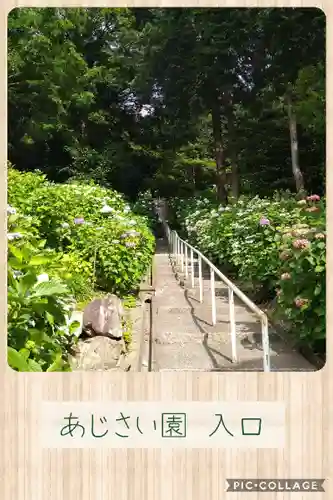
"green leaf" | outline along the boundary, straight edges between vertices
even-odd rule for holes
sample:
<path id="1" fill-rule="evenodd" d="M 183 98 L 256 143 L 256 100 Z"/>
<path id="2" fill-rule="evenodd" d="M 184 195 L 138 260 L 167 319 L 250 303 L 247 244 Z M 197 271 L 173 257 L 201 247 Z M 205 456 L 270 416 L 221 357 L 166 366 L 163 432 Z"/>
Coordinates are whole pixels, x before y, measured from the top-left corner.
<path id="1" fill-rule="evenodd" d="M 45 282 L 37 283 L 33 288 L 33 295 L 35 296 L 44 297 L 48 296 L 65 294 L 69 293 L 69 292 L 68 288 L 64 285 L 51 281 L 47 281 L 49 282 Z"/>
<path id="2" fill-rule="evenodd" d="M 8 363 L 10 367 L 19 371 L 20 372 L 30 372 L 31 370 L 24 356 L 25 355 L 20 354 L 18 351 L 11 347 L 7 347 L 7 357 Z"/>
<path id="3" fill-rule="evenodd" d="M 51 259 L 47 256 L 33 256 L 29 262 L 29 265 L 34 266 L 41 266 L 41 265 L 49 263 Z"/>
<path id="4" fill-rule="evenodd" d="M 43 371 L 41 365 L 40 367 L 39 363 L 32 359 L 28 359 L 28 361 L 29 367 L 31 372 L 41 372 Z"/>
<path id="5" fill-rule="evenodd" d="M 46 312 L 46 318 L 48 322 L 50 325 L 54 325 L 55 319 L 53 315 L 48 312 Z"/>
<path id="6" fill-rule="evenodd" d="M 21 288 L 22 286 L 21 290 L 25 292 L 26 291 L 36 283 L 37 279 L 36 274 L 33 272 L 29 272 L 21 278 L 20 282 Z"/>
<path id="7" fill-rule="evenodd" d="M 69 333 L 71 334 L 77 330 L 80 326 L 80 322 L 75 320 L 76 321 L 71 322 L 69 326 Z"/>
<path id="8" fill-rule="evenodd" d="M 62 359 L 61 354 L 57 354 L 55 361 L 52 363 L 46 371 L 49 372 L 63 371 L 62 370 L 62 368 L 64 363 Z"/>
<path id="9" fill-rule="evenodd" d="M 15 257 L 9 257 L 8 260 L 8 265 L 12 268 L 16 270 L 19 270 L 25 267 L 21 260 L 20 260 Z"/>
<path id="10" fill-rule="evenodd" d="M 18 248 L 12 245 L 10 245 L 9 249 L 11 253 L 12 253 L 19 263 L 22 263 L 24 257 L 22 251 Z"/>
<path id="11" fill-rule="evenodd" d="M 23 349 L 20 349 L 19 354 L 21 354 L 26 361 L 29 358 L 30 354 L 30 350 L 25 348 L 21 348 Z"/>

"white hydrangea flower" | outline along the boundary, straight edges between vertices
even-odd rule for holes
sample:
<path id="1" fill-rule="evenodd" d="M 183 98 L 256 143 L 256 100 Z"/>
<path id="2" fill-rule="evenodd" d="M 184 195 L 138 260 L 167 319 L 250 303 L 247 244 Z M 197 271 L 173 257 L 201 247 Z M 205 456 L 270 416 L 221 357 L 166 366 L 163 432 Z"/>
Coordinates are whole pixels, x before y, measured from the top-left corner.
<path id="1" fill-rule="evenodd" d="M 37 281 L 38 283 L 45 282 L 49 281 L 49 277 L 48 274 L 44 273 L 45 274 L 41 274 L 37 277 Z"/>
<path id="2" fill-rule="evenodd" d="M 102 213 L 110 213 L 114 211 L 114 209 L 108 205 L 106 204 L 102 207 L 101 212 Z"/>

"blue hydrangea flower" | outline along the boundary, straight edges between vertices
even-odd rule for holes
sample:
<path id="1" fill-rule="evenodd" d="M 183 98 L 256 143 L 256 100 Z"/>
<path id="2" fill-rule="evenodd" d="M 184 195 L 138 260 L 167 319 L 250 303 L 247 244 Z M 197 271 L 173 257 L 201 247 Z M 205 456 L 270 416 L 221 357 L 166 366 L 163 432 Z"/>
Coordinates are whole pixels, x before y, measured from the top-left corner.
<path id="1" fill-rule="evenodd" d="M 9 205 L 7 205 L 7 214 L 10 215 L 15 215 L 16 213 L 16 209 L 13 207 Z"/>
<path id="2" fill-rule="evenodd" d="M 84 218 L 75 218 L 74 221 L 75 224 L 83 224 L 85 223 Z"/>
<path id="3" fill-rule="evenodd" d="M 22 238 L 22 234 L 17 232 L 15 233 L 7 233 L 7 239 L 11 241 L 12 240 L 18 239 Z"/>

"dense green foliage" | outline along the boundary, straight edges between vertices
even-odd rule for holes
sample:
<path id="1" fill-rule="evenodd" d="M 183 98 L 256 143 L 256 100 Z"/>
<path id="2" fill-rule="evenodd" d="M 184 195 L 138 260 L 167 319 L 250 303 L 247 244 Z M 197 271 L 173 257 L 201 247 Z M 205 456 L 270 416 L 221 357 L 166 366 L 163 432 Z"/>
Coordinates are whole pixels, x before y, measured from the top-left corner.
<path id="1" fill-rule="evenodd" d="M 136 216 L 118 193 L 92 184 L 73 183 L 69 184 L 57 184 L 47 181 L 43 175 L 38 173 L 21 173 L 9 167 L 8 174 L 8 293 L 8 337 L 11 355 L 10 362 L 12 366 L 19 369 L 27 363 L 33 371 L 55 369 L 68 369 L 66 353 L 75 339 L 72 334 L 73 328 L 68 323 L 68 312 L 77 302 L 90 299 L 97 290 L 116 293 L 120 297 L 135 291 L 150 263 L 154 247 L 154 239 L 144 217 Z M 17 350 L 24 357 L 19 367 Z"/>
<path id="2" fill-rule="evenodd" d="M 189 196 L 217 183 L 221 196 L 224 190 L 265 196 L 277 189 L 296 189 L 291 162 L 289 110 L 296 118 L 299 161 L 306 189 L 324 194 L 325 130 L 325 15 L 318 9 L 90 9 L 35 8 L 12 10 L 8 22 L 8 65 L 9 159 L 18 169 L 33 170 L 37 168 L 57 182 L 73 177 L 91 178 L 135 198 L 138 192 L 151 188 L 163 196 Z"/>
<path id="3" fill-rule="evenodd" d="M 173 200 L 178 225 L 186 238 L 190 241 L 230 276 L 239 281 L 242 288 L 253 294 L 257 300 L 278 297 L 278 314 L 288 321 L 297 338 L 308 343 L 313 348 L 322 352 L 325 338 L 325 302 L 326 298 L 325 275 L 326 262 L 325 219 L 325 202 L 319 200 L 319 196 L 315 195 L 297 201 L 294 197 L 276 195 L 275 199 L 242 197 L 234 205 L 225 207 L 213 204 L 207 199 L 187 201 Z"/>
<path id="4" fill-rule="evenodd" d="M 43 370 L 60 366 L 67 370 L 66 360 L 59 360 L 71 336 L 64 313 L 73 300 L 88 301 L 93 287 L 124 295 L 134 290 L 149 263 L 154 244 L 151 231 L 158 227 L 150 215 L 154 196 L 166 198 L 175 210 L 171 223 L 185 231 L 187 219 L 188 236 L 232 276 L 266 300 L 272 298 L 279 289 L 279 307 L 298 334 L 316 349 L 325 333 L 325 203 L 304 201 L 309 192 L 325 197 L 325 14 L 317 8 L 231 9 L 231 8 L 22 8 L 11 11 L 8 19 L 8 157 L 15 169 L 9 169 L 8 202 L 18 212 L 9 216 L 9 234 L 17 232 L 24 237 L 9 240 L 9 303 L 22 305 L 9 308 L 10 346 L 21 351 L 25 367 L 32 359 L 41 365 Z M 40 353 L 40 332 L 45 324 L 45 335 L 60 332 L 55 346 L 53 342 Z M 294 238 L 311 242 L 302 249 L 294 248 Z M 26 340 L 37 334 L 28 354 Z M 38 284 L 38 277 L 47 274 L 49 281 Z M 270 225 L 257 224 L 262 217 L 269 219 Z M 12 365 L 19 363 L 12 350 Z M 293 256 L 283 261 L 280 254 Z M 43 289 L 54 286 L 55 293 Z M 132 204 L 136 217 L 125 200 Z M 16 271 L 24 272 L 18 280 Z"/>

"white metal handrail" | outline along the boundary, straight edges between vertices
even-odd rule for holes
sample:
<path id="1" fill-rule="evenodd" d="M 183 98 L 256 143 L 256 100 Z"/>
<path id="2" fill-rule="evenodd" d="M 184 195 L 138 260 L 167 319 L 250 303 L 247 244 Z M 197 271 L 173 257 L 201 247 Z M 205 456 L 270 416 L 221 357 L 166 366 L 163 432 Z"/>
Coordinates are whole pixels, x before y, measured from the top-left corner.
<path id="1" fill-rule="evenodd" d="M 157 208 L 159 219 L 163 226 L 165 231 L 169 246 L 171 249 L 173 257 L 176 263 L 181 265 L 182 273 L 185 269 L 185 275 L 188 279 L 188 255 L 190 252 L 191 274 L 191 283 L 193 288 L 195 287 L 194 264 L 194 255 L 198 255 L 198 270 L 199 292 L 200 302 L 203 303 L 203 294 L 202 262 L 206 263 L 210 269 L 210 286 L 212 306 L 212 324 L 216 326 L 216 305 L 215 282 L 215 274 L 228 286 L 230 328 L 232 352 L 232 362 L 237 364 L 238 360 L 237 353 L 236 330 L 235 310 L 234 301 L 234 294 L 255 314 L 259 317 L 261 324 L 263 352 L 263 365 L 264 371 L 270 371 L 270 352 L 268 326 L 268 319 L 265 313 L 260 309 L 235 285 L 198 250 L 187 242 L 180 238 L 177 232 L 171 229 L 161 214 L 161 211 Z"/>

